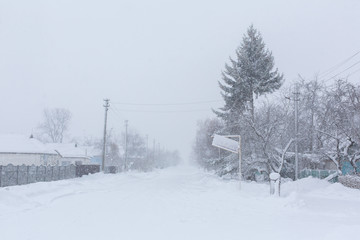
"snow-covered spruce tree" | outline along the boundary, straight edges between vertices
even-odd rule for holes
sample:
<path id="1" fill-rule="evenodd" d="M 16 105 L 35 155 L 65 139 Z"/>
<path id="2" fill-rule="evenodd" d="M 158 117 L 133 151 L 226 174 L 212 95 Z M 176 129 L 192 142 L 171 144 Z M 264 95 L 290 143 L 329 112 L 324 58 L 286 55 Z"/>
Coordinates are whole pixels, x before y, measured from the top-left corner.
<path id="1" fill-rule="evenodd" d="M 243 40 L 240 46 L 236 51 L 236 60 L 230 58 L 230 64 L 225 64 L 225 70 L 222 74 L 222 78 L 223 82 L 218 82 L 222 91 L 222 95 L 225 102 L 225 106 L 214 112 L 220 117 L 229 125 L 236 123 L 239 116 L 245 112 L 249 113 L 253 121 L 254 117 L 254 98 L 264 94 L 271 93 L 280 88 L 283 81 L 283 75 L 278 73 L 278 69 L 274 69 L 274 59 L 271 52 L 267 49 L 260 33 L 251 25 L 248 29 L 246 34 L 243 36 Z"/>
<path id="2" fill-rule="evenodd" d="M 241 134 L 242 138 L 242 152 L 244 168 L 243 169 L 243 174 L 246 174 L 245 168 L 251 168 L 251 165 L 258 160 L 253 157 L 260 156 L 257 152 L 258 144 L 258 137 L 251 126 L 257 126 L 256 121 L 254 105 L 254 100 L 259 96 L 274 92 L 281 87 L 283 80 L 283 75 L 277 72 L 279 70 L 274 68 L 274 59 L 271 52 L 267 49 L 260 33 L 251 25 L 244 36 L 241 44 L 236 51 L 236 59 L 230 58 L 230 64 L 225 64 L 225 69 L 222 74 L 222 81 L 218 81 L 221 89 L 221 93 L 225 103 L 218 111 L 214 110 L 215 114 L 225 122 L 225 127 L 222 132 L 230 134 Z M 222 172 L 238 172 L 233 169 L 228 169 L 228 166 L 236 167 L 236 164 L 230 164 L 225 161 L 217 167 L 227 170 Z"/>

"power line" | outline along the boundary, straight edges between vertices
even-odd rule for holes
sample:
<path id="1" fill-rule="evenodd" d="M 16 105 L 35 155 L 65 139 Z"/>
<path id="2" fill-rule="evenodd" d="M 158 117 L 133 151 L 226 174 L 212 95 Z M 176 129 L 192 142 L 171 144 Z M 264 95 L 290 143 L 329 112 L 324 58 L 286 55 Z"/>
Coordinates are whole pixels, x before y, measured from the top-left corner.
<path id="1" fill-rule="evenodd" d="M 325 82 L 335 78 L 336 77 L 340 75 L 353 67 L 359 64 L 360 62 L 360 61 L 358 61 L 356 62 L 344 70 L 327 79 L 323 81 L 325 81 Z"/>
<path id="2" fill-rule="evenodd" d="M 360 68 L 350 73 L 348 76 L 349 77 L 356 73 L 360 71 Z"/>
<path id="3" fill-rule="evenodd" d="M 328 75 L 333 72 L 340 67 L 349 61 L 360 53 L 360 51 L 357 52 L 341 62 L 332 67 L 328 69 L 322 73 L 319 74 L 319 76 L 323 75 L 322 78 L 326 77 Z"/>
<path id="4" fill-rule="evenodd" d="M 178 113 L 195 112 L 203 112 L 211 110 L 209 109 L 201 109 L 183 110 L 143 110 L 125 109 L 117 109 L 118 111 L 123 112 L 130 112 L 147 113 Z"/>
<path id="5" fill-rule="evenodd" d="M 166 103 L 138 103 L 120 102 L 112 102 L 112 104 L 123 105 L 143 106 L 166 106 L 183 105 L 192 105 L 208 103 L 221 102 L 223 101 L 221 100 L 210 100 L 208 101 L 198 101 L 190 102 Z"/>
<path id="6" fill-rule="evenodd" d="M 111 112 L 115 114 L 116 116 L 117 117 L 118 117 L 121 121 L 123 117 L 122 116 L 120 112 L 112 106 L 113 107 L 108 108 L 112 111 Z"/>
<path id="7" fill-rule="evenodd" d="M 151 110 L 145 109 L 147 110 L 141 109 L 121 109 L 113 106 L 109 109 L 113 110 L 111 111 L 120 117 L 120 116 L 124 115 L 121 113 L 125 112 L 129 112 L 148 113 L 177 113 L 196 112 L 200 112 L 209 111 L 210 109 L 211 108 L 203 109 L 194 109 L 176 110 L 169 109 L 163 110 Z"/>

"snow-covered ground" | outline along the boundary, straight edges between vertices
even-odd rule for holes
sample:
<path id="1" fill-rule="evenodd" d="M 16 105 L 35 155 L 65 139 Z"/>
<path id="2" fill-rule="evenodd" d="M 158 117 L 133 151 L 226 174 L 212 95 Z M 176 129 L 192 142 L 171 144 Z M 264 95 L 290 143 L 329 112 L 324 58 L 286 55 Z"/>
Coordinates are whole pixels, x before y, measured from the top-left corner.
<path id="1" fill-rule="evenodd" d="M 282 197 L 269 197 L 269 185 L 253 183 L 243 183 L 241 192 L 236 181 L 225 181 L 195 168 L 185 166 L 147 173 L 130 173 L 114 175 L 99 174 L 76 179 L 3 188 L 0 189 L 0 238 L 6 240 L 17 239 L 21 240 L 90 239 L 152 239 L 156 240 L 193 239 L 226 239 L 340 239 L 355 239 L 359 237 L 360 221 L 360 191 L 346 188 L 338 184 L 333 184 L 310 178 L 282 184 Z"/>

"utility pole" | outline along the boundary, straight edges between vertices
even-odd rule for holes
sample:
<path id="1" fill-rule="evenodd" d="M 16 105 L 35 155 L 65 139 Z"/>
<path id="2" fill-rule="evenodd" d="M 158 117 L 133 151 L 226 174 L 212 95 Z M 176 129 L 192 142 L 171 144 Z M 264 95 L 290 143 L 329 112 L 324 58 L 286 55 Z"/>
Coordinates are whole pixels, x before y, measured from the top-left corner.
<path id="1" fill-rule="evenodd" d="M 241 153 L 242 155 L 241 148 L 241 135 L 238 135 L 239 146 L 238 149 L 239 147 L 238 151 L 239 165 L 239 189 L 241 189 L 242 173 L 242 158 Z"/>
<path id="2" fill-rule="evenodd" d="M 158 151 L 156 152 L 158 152 L 157 156 L 157 160 L 160 164 L 160 168 L 164 167 L 163 166 L 161 156 L 160 142 L 158 142 Z"/>
<path id="3" fill-rule="evenodd" d="M 103 144 L 102 161 L 102 171 L 104 171 L 105 165 L 106 148 L 106 136 L 107 120 L 107 115 L 108 109 L 110 106 L 109 101 L 111 100 L 107 99 L 104 99 L 105 104 L 103 105 L 105 109 L 105 114 L 104 129 Z"/>
<path id="4" fill-rule="evenodd" d="M 298 180 L 298 176 L 299 168 L 298 170 L 299 165 L 298 160 L 298 111 L 299 93 L 300 95 L 298 88 L 298 83 L 296 83 L 295 86 L 294 98 L 295 112 L 295 180 Z"/>
<path id="5" fill-rule="evenodd" d="M 146 134 L 146 157 L 147 163 L 149 161 L 148 150 L 148 134 Z"/>
<path id="6" fill-rule="evenodd" d="M 127 165 L 128 149 L 128 120 L 125 120 L 125 155 L 124 168 L 126 172 L 127 170 Z"/>
<path id="7" fill-rule="evenodd" d="M 153 161 L 155 164 L 155 139 L 153 139 Z"/>
<path id="8" fill-rule="evenodd" d="M 161 146 L 159 141 L 158 143 L 158 155 L 160 158 L 161 147 L 159 146 Z"/>

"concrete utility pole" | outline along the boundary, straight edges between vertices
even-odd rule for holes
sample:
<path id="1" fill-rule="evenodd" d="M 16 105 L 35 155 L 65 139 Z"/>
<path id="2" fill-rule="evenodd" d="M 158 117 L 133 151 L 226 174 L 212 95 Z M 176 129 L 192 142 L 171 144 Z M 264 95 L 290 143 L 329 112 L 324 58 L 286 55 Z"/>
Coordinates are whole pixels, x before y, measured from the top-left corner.
<path id="1" fill-rule="evenodd" d="M 239 188 L 241 189 L 242 173 L 242 166 L 241 162 L 242 164 L 241 148 L 241 137 L 240 135 L 238 136 L 239 140 L 239 147 L 238 151 L 239 163 Z"/>
<path id="2" fill-rule="evenodd" d="M 153 139 L 153 157 L 152 155 L 153 159 L 153 162 L 155 162 L 155 146 L 156 142 L 155 144 L 155 139 Z"/>
<path id="3" fill-rule="evenodd" d="M 105 109 L 105 114 L 104 129 L 103 144 L 102 161 L 102 171 L 104 171 L 105 165 L 106 148 L 106 136 L 107 120 L 107 115 L 108 109 L 110 106 L 109 101 L 111 100 L 107 99 L 104 99 L 105 104 L 103 105 Z"/>
<path id="4" fill-rule="evenodd" d="M 294 98 L 295 110 L 295 180 L 298 180 L 298 176 L 299 168 L 298 170 L 299 165 L 298 160 L 298 111 L 299 93 L 300 95 L 298 88 L 298 83 L 296 83 L 295 86 Z"/>
<path id="5" fill-rule="evenodd" d="M 146 133 L 146 160 L 149 161 L 148 150 L 148 136 Z"/>
<path id="6" fill-rule="evenodd" d="M 127 150 L 128 146 L 127 148 L 128 143 L 127 145 L 128 139 L 128 120 L 125 120 L 125 154 L 124 167 L 126 172 L 127 170 L 127 162 L 128 148 Z"/>
<path id="7" fill-rule="evenodd" d="M 160 159 L 160 154 L 161 150 L 160 146 L 160 142 L 158 142 L 158 156 Z"/>

